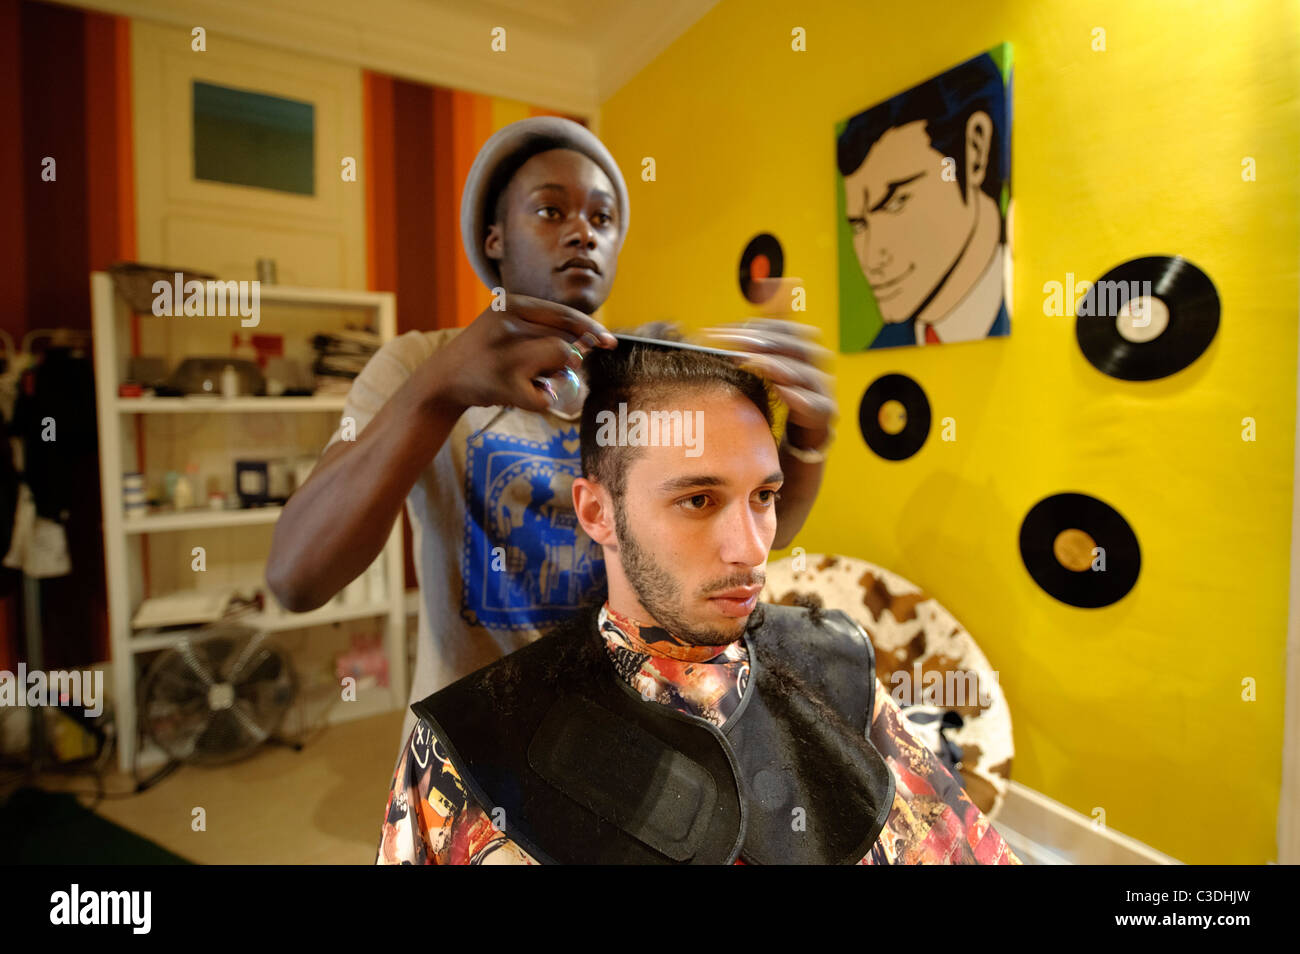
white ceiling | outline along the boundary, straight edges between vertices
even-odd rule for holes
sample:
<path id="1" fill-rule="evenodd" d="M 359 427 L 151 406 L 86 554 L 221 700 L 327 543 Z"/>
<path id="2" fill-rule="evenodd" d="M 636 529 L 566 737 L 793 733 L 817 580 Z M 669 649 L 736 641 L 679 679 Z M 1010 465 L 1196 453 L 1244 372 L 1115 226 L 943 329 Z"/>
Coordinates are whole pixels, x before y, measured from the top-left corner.
<path id="1" fill-rule="evenodd" d="M 210 32 L 303 54 L 327 57 L 405 78 L 507 98 L 596 118 L 603 103 L 710 10 L 717 0 L 448 0 L 118 0 L 73 0 L 76 5 L 189 29 L 200 24 Z M 490 51 L 491 30 L 498 25 L 507 29 L 507 56 Z"/>
<path id="2" fill-rule="evenodd" d="M 575 43 L 591 58 L 597 103 L 605 101 L 717 4 L 718 0 L 561 0 L 479 0 L 471 5 L 475 16 L 491 20 L 503 25 L 524 28 L 537 37 L 548 38 L 558 50 Z M 416 0 L 451 16 L 471 9 L 461 0 Z"/>

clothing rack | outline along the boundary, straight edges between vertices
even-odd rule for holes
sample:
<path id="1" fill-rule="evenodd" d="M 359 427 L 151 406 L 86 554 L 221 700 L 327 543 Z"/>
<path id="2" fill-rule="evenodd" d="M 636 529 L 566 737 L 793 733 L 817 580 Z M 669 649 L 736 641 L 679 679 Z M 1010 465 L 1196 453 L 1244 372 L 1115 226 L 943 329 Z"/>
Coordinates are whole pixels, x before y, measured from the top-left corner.
<path id="1" fill-rule="evenodd" d="M 33 329 L 23 335 L 20 348 L 16 349 L 13 335 L 0 328 L 0 341 L 4 348 L 5 369 L 0 379 L 0 412 L 4 413 L 6 421 L 12 421 L 18 381 L 27 369 L 37 364 L 49 349 L 68 348 L 76 352 L 90 350 L 93 336 L 89 330 L 57 327 Z M 24 639 L 28 671 L 44 670 L 41 591 L 39 578 L 29 576 L 20 568 L 23 580 Z M 37 775 L 49 759 L 44 720 L 40 709 L 32 709 L 29 724 L 29 753 L 30 771 Z M 15 444 L 14 463 L 21 483 L 25 482 L 25 461 L 21 443 L 11 436 L 10 440 Z M 45 344 L 38 350 L 34 347 L 39 341 Z"/>

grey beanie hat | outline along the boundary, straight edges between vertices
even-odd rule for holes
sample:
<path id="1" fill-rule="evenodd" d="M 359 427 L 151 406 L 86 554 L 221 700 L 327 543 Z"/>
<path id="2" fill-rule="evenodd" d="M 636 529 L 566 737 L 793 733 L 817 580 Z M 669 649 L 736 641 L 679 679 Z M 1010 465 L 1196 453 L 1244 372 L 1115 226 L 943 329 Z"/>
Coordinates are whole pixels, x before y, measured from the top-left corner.
<path id="1" fill-rule="evenodd" d="M 619 214 L 619 244 L 625 238 L 629 220 L 629 204 L 626 184 L 616 162 L 604 144 L 590 131 L 579 123 L 559 117 L 543 116 L 519 120 L 500 129 L 487 140 L 477 155 L 466 179 L 461 208 L 461 232 L 464 249 L 476 273 L 490 290 L 501 283 L 496 261 L 487 257 L 482 246 L 496 211 L 487 207 L 489 197 L 487 193 L 498 167 L 521 150 L 540 139 L 554 140 L 558 144 L 552 148 L 570 148 L 584 154 L 601 167 L 614 186 Z"/>

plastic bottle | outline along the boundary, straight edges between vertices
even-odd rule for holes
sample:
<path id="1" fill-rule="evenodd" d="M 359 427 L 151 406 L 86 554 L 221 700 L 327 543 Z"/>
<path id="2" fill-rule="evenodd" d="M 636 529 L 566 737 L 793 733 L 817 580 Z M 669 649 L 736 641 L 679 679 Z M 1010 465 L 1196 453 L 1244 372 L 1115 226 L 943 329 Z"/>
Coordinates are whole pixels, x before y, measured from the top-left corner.
<path id="1" fill-rule="evenodd" d="M 190 509 L 194 506 L 194 493 L 190 477 L 186 475 L 179 475 L 175 483 L 173 493 L 173 506 L 178 511 Z"/>

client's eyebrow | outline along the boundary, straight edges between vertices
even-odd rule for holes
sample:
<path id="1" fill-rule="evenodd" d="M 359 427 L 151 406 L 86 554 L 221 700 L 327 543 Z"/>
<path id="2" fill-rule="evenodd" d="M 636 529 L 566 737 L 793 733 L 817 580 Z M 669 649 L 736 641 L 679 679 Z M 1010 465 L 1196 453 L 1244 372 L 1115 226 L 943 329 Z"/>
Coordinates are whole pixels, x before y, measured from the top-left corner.
<path id="1" fill-rule="evenodd" d="M 688 489 L 723 486 L 728 482 L 717 475 L 702 474 L 698 475 L 687 475 L 670 479 L 664 482 L 660 488 L 661 493 L 669 494 L 678 492 Z M 784 483 L 784 475 L 782 471 L 778 470 L 767 476 L 763 483 Z"/>

